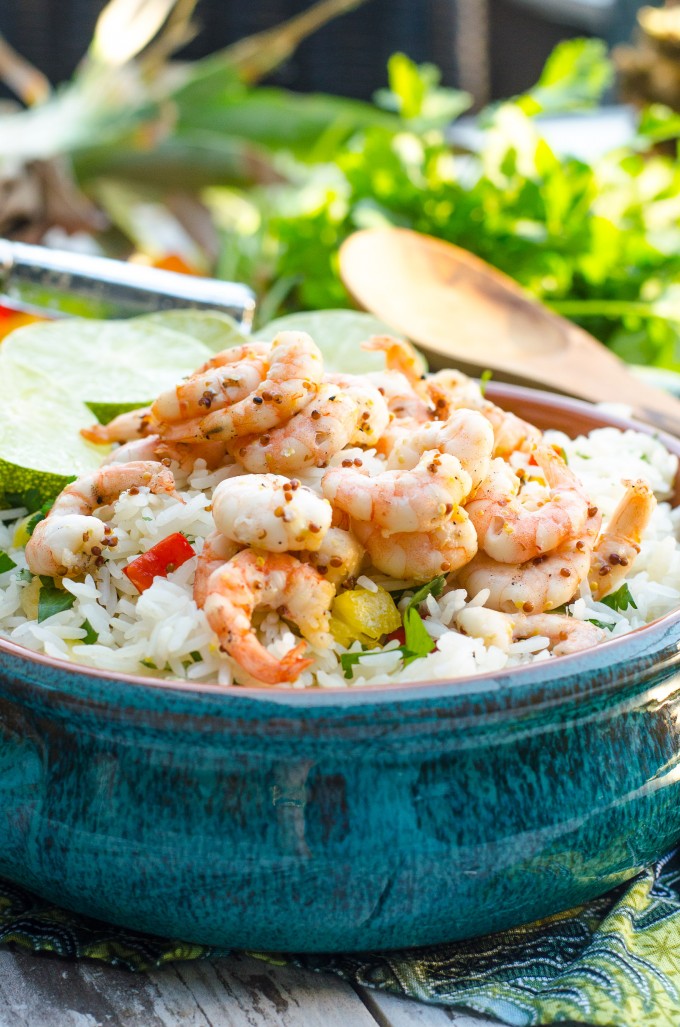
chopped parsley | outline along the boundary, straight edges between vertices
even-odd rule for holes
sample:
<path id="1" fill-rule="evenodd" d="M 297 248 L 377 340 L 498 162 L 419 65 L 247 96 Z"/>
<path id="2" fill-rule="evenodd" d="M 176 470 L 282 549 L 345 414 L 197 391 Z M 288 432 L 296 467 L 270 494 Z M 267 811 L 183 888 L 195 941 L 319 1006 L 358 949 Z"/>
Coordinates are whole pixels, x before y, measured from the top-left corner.
<path id="1" fill-rule="evenodd" d="M 365 651 L 346 653 L 340 655 L 340 661 L 344 674 L 345 678 L 350 679 L 353 677 L 353 668 L 359 661 L 365 658 L 369 658 L 373 656 L 382 655 L 384 650 L 381 649 L 376 651 Z M 398 650 L 394 649 L 389 651 L 393 652 Z"/>
<path id="2" fill-rule="evenodd" d="M 402 648 L 403 654 L 403 661 L 405 666 L 417 659 L 428 655 L 435 647 L 435 643 L 430 636 L 418 611 L 418 606 L 430 595 L 437 597 L 442 593 L 446 580 L 446 575 L 440 575 L 420 588 L 411 599 L 403 614 L 403 623 L 405 635 L 405 643 Z"/>
<path id="3" fill-rule="evenodd" d="M 8 553 L 0 550 L 0 574 L 4 573 L 12 569 L 17 566 Z"/>
<path id="4" fill-rule="evenodd" d="M 619 612 L 624 611 L 630 607 L 637 610 L 637 606 L 630 591 L 628 584 L 625 582 L 618 590 L 603 598 L 600 601 L 611 609 Z"/>
<path id="5" fill-rule="evenodd" d="M 80 642 L 85 645 L 91 645 L 96 643 L 99 637 L 98 633 L 92 626 L 89 621 L 90 620 L 85 619 L 80 627 L 86 631 L 86 635 Z"/>
<path id="6" fill-rule="evenodd" d="M 612 631 L 614 627 L 614 624 L 609 622 L 603 622 L 597 619 L 593 618 L 588 618 L 588 622 L 600 628 L 605 630 Z"/>
<path id="7" fill-rule="evenodd" d="M 402 615 L 405 641 L 403 645 L 387 652 L 401 652 L 404 667 L 418 658 L 424 657 L 434 650 L 435 642 L 430 636 L 418 611 L 418 607 L 430 594 L 437 598 L 443 590 L 446 580 L 446 575 L 440 575 L 420 588 L 412 597 Z M 381 654 L 386 650 L 381 649 L 376 651 L 346 653 L 339 656 L 344 675 L 348 679 L 353 676 L 353 668 L 361 659 Z"/>
<path id="8" fill-rule="evenodd" d="M 26 532 L 29 537 L 32 535 L 37 525 L 41 520 L 45 519 L 47 511 L 44 512 L 40 509 L 32 514 L 26 523 Z"/>
<path id="9" fill-rule="evenodd" d="M 58 613 L 68 610 L 74 605 L 76 597 L 70 593 L 55 586 L 52 579 L 48 577 L 41 576 L 41 587 L 38 600 L 38 618 L 39 623 Z"/>
<path id="10" fill-rule="evenodd" d="M 481 373 L 479 381 L 479 386 L 482 397 L 484 397 L 486 392 L 487 383 L 493 378 L 493 373 L 490 369 L 486 369 Z"/>

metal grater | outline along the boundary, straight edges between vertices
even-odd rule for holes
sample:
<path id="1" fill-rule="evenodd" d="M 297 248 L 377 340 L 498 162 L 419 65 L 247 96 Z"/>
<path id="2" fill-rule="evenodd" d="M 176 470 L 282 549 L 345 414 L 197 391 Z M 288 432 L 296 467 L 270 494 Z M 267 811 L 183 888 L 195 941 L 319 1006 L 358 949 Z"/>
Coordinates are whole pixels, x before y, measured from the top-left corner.
<path id="1" fill-rule="evenodd" d="M 0 239 L 0 292 L 13 307 L 55 317 L 70 315 L 100 318 L 123 318 L 157 311 L 184 308 L 216 310 L 231 316 L 247 331 L 251 326 L 255 308 L 254 293 L 243 284 L 177 273 L 106 258 L 57 250 Z"/>

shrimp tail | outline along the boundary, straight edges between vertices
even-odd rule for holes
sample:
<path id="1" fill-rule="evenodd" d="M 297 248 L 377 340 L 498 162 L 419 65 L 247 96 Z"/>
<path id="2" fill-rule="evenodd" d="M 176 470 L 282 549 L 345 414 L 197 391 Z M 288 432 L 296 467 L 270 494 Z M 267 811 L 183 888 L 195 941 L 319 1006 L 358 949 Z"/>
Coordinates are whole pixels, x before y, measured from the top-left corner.
<path id="1" fill-rule="evenodd" d="M 274 685 L 293 682 L 298 678 L 300 674 L 312 664 L 313 660 L 309 658 L 304 658 L 303 654 L 307 649 L 307 643 L 302 641 L 280 659 L 269 654 L 263 659 L 263 654 L 259 646 L 251 653 L 247 640 L 244 645 L 239 647 L 238 656 L 238 661 L 241 667 L 260 682 L 270 685 Z"/>

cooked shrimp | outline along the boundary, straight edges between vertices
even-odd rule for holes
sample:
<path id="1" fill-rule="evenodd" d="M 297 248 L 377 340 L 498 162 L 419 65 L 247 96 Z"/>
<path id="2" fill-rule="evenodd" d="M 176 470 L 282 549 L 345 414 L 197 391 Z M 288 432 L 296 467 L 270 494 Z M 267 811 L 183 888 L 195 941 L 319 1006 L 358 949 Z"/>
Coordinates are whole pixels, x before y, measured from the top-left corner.
<path id="1" fill-rule="evenodd" d="M 363 446 L 367 448 L 375 446 L 389 423 L 390 415 L 387 402 L 379 389 L 364 376 L 332 373 L 326 375 L 324 380 L 337 389 L 342 390 L 342 394 L 350 397 L 356 403 L 357 413 L 354 430 L 349 440 L 349 445 Z"/>
<path id="2" fill-rule="evenodd" d="M 331 526 L 332 510 L 330 503 L 296 480 L 273 474 L 251 474 L 226 479 L 215 488 L 212 501 L 212 511 L 216 527 L 222 534 L 236 542 L 273 552 L 284 552 L 319 549 L 326 533 Z"/>
<path id="3" fill-rule="evenodd" d="M 629 572 L 640 550 L 640 541 L 656 506 L 656 499 L 646 481 L 640 479 L 636 481 L 624 481 L 626 490 L 593 550 L 589 579 L 592 595 L 598 600 L 614 591 Z"/>
<path id="4" fill-rule="evenodd" d="M 469 605 L 458 611 L 453 618 L 453 626 L 462 634 L 481 639 L 487 647 L 494 646 L 507 653 L 513 640 L 513 622 L 510 615 L 480 606 Z"/>
<path id="5" fill-rule="evenodd" d="M 149 435 L 142 438 L 138 438 L 124 443 L 113 449 L 102 462 L 102 466 L 114 464 L 125 464 L 136 461 L 158 461 L 157 450 L 162 441 L 158 435 Z"/>
<path id="6" fill-rule="evenodd" d="M 423 452 L 434 449 L 458 458 L 464 470 L 470 475 L 473 489 L 478 486 L 489 470 L 494 442 L 493 432 L 490 425 L 481 413 L 473 410 L 461 409 L 453 412 L 445 422 L 431 421 L 406 434 L 395 446 L 388 459 L 388 468 L 413 468 Z"/>
<path id="7" fill-rule="evenodd" d="M 540 441 L 541 433 L 535 426 L 485 399 L 477 383 L 459 371 L 448 369 L 429 376 L 420 387 L 420 391 L 425 395 L 440 419 L 448 418 L 452 410 L 463 408 L 478 410 L 491 424 L 494 434 L 494 448 L 493 455 L 505 457 L 518 450 L 529 448 Z"/>
<path id="8" fill-rule="evenodd" d="M 160 426 L 159 433 L 168 440 L 191 441 L 218 440 L 226 442 L 237 437 L 265 432 L 286 421 L 310 402 L 318 392 L 323 370 L 321 354 L 309 335 L 303 332 L 288 331 L 279 333 L 272 343 L 268 375 L 249 396 L 223 409 L 216 410 L 204 417 Z"/>
<path id="9" fill-rule="evenodd" d="M 203 608 L 208 594 L 208 583 L 213 572 L 217 570 L 236 555 L 239 550 L 239 545 L 216 530 L 205 538 L 203 548 L 197 560 L 193 590 L 194 601 L 199 608 Z"/>
<path id="10" fill-rule="evenodd" d="M 346 467 L 334 467 L 325 473 L 321 489 L 328 500 L 356 520 L 372 522 L 388 532 L 427 532 L 441 526 L 469 493 L 471 484 L 470 477 L 455 457 L 433 450 L 424 453 L 414 469 L 403 471 L 386 471 L 370 477 L 362 468 Z"/>
<path id="11" fill-rule="evenodd" d="M 397 370 L 386 370 L 381 372 L 371 372 L 364 376 L 376 387 L 386 400 L 389 412 L 398 419 L 411 419 L 419 423 L 424 423 L 431 419 L 432 413 L 427 403 L 412 386 L 406 376 Z"/>
<path id="12" fill-rule="evenodd" d="M 546 445 L 534 450 L 534 457 L 545 477 L 550 490 L 549 496 L 537 509 L 529 510 L 518 495 L 520 480 L 510 466 L 499 458 L 493 460 L 489 474 L 479 487 L 472 500 L 466 504 L 466 510 L 476 529 L 480 547 L 496 561 L 511 564 L 521 563 L 555 549 L 563 542 L 580 534 L 586 522 L 590 504 L 582 484 L 555 451 Z"/>
<path id="13" fill-rule="evenodd" d="M 389 455 L 395 445 L 431 418 L 432 412 L 425 402 L 416 392 L 403 374 L 392 369 L 381 372 L 372 372 L 366 376 L 385 398 L 389 413 L 389 420 L 380 437 L 375 444 L 378 454 Z"/>
<path id="14" fill-rule="evenodd" d="M 502 613 L 482 607 L 467 606 L 454 616 L 454 625 L 464 634 L 482 639 L 487 646 L 494 645 L 508 652 L 511 642 L 537 636 L 548 637 L 551 652 L 556 656 L 567 655 L 596 645 L 606 637 L 606 632 L 590 622 L 578 620 L 568 616 L 551 613 L 527 615 L 520 612 L 512 613 Z"/>
<path id="15" fill-rule="evenodd" d="M 151 407 L 146 406 L 121 414 L 105 425 L 97 423 L 90 427 L 80 429 L 80 434 L 89 441 L 99 444 L 116 443 L 124 443 L 145 437 L 153 431 L 151 420 Z"/>
<path id="16" fill-rule="evenodd" d="M 366 551 L 351 531 L 337 527 L 331 527 L 325 535 L 318 550 L 301 554 L 301 559 L 315 567 L 324 578 L 336 585 L 355 577 L 359 572 Z"/>
<path id="17" fill-rule="evenodd" d="M 235 440 L 229 445 L 233 457 L 252 474 L 270 472 L 292 475 L 312 466 L 322 467 L 327 465 L 330 459 L 352 442 L 360 433 L 360 427 L 363 422 L 363 411 L 352 394 L 341 389 L 338 385 L 327 382 L 321 385 L 315 398 L 286 423 L 263 434 L 246 436 Z M 378 400 L 384 401 L 377 391 Z M 389 417 L 385 408 L 385 421 Z"/>
<path id="18" fill-rule="evenodd" d="M 291 556 L 248 549 L 239 553 L 211 575 L 204 607 L 209 624 L 218 636 L 221 646 L 248 674 L 265 684 L 276 684 L 294 681 L 312 661 L 302 656 L 306 647 L 303 641 L 281 658 L 275 657 L 260 643 L 252 624 L 255 608 L 266 607 L 278 611 L 281 616 L 297 625 L 304 638 L 319 646 L 327 647 L 332 643 L 328 632 L 329 610 L 336 588 L 310 566 Z"/>
<path id="19" fill-rule="evenodd" d="M 412 579 L 419 582 L 425 582 L 440 574 L 449 574 L 470 561 L 477 551 L 476 533 L 465 512 L 459 508 L 439 527 L 427 532 L 400 532 L 388 534 L 376 525 L 362 521 L 353 521 L 352 526 L 355 533 L 365 547 L 374 566 L 383 573 L 398 579 Z"/>
<path id="20" fill-rule="evenodd" d="M 490 595 L 487 604 L 491 608 L 506 612 L 542 613 L 569 602 L 577 592 L 580 584 L 588 575 L 592 551 L 601 522 L 601 514 L 591 506 L 585 526 L 579 537 L 568 540 L 546 555 L 518 564 L 499 563 L 485 553 L 479 553 L 465 566 L 458 571 L 456 581 L 473 596 L 483 589 L 489 589 Z"/>
<path id="21" fill-rule="evenodd" d="M 589 621 L 583 621 L 564 615 L 549 613 L 526 615 L 518 613 L 513 615 L 513 638 L 516 640 L 539 636 L 547 637 L 550 642 L 549 648 L 555 656 L 568 655 L 592 647 L 607 638 L 607 632 Z"/>
<path id="22" fill-rule="evenodd" d="M 484 401 L 482 390 L 476 381 L 457 369 L 444 369 L 427 376 L 417 387 L 419 393 L 433 410 L 437 419 L 446 420 L 449 416 L 452 410 L 461 408 L 478 409 L 483 405 Z"/>
<path id="23" fill-rule="evenodd" d="M 174 422 L 202 416 L 210 410 L 232 405 L 253 393 L 266 377 L 269 368 L 270 344 L 254 342 L 222 351 L 182 382 L 160 394 L 151 407 L 152 417 L 158 422 Z"/>
<path id="24" fill-rule="evenodd" d="M 226 452 L 225 445 L 219 442 L 188 443 L 168 443 L 156 434 L 122 444 L 115 449 L 103 460 L 102 465 L 119 464 L 142 460 L 156 460 L 162 462 L 168 467 L 172 461 L 178 464 L 180 471 L 186 474 L 190 473 L 198 459 L 203 459 L 208 469 L 215 469 L 223 462 Z"/>
<path id="25" fill-rule="evenodd" d="M 541 440 L 541 433 L 539 429 L 511 412 L 502 409 L 489 401 L 484 401 L 479 409 L 489 421 L 494 432 L 494 456 L 507 457 L 519 450 L 529 450 Z"/>
<path id="26" fill-rule="evenodd" d="M 384 352 L 388 370 L 397 371 L 404 375 L 412 385 L 421 381 L 427 371 L 427 363 L 421 354 L 407 341 L 387 335 L 374 335 L 362 343 L 362 348 L 368 351 L 375 351 Z"/>
<path id="27" fill-rule="evenodd" d="M 85 570 L 89 563 L 102 555 L 103 547 L 114 547 L 117 541 L 110 528 L 98 518 L 91 515 L 94 510 L 112 503 L 125 491 L 147 487 L 154 493 L 174 494 L 175 484 L 171 471 L 158 462 L 139 461 L 125 464 L 110 464 L 69 484 L 56 499 L 47 517 L 38 523 L 26 546 L 26 556 L 29 567 L 34 574 L 54 576 L 67 575 L 72 576 Z"/>

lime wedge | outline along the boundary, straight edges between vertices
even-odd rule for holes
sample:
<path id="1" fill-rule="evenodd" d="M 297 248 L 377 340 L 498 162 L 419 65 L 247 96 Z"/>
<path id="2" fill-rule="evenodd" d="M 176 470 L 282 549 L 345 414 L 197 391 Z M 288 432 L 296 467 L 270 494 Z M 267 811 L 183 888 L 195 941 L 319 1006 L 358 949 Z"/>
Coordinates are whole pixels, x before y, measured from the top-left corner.
<path id="1" fill-rule="evenodd" d="M 212 356 L 213 351 L 196 339 L 158 323 L 146 317 L 119 321 L 99 321 L 70 319 L 29 325 L 10 334 L 3 343 L 3 358 L 8 362 L 27 371 L 35 369 L 70 396 L 87 404 L 99 419 L 107 421 L 126 409 L 133 409 L 151 402 L 160 392 L 171 387 Z"/>
<path id="2" fill-rule="evenodd" d="M 380 334 L 399 335 L 387 325 L 370 314 L 344 309 L 336 309 L 292 314 L 276 319 L 254 333 L 257 339 L 271 341 L 278 332 L 286 330 L 306 331 L 313 339 L 323 354 L 325 368 L 330 371 L 359 374 L 385 369 L 384 354 L 362 350 L 361 343 L 371 335 Z"/>
<path id="3" fill-rule="evenodd" d="M 162 311 L 145 316 L 136 320 L 165 327 L 202 343 L 215 353 L 227 348 L 244 344 L 250 341 L 250 336 L 242 331 L 237 322 L 228 315 L 218 311 L 183 310 Z"/>
<path id="4" fill-rule="evenodd" d="M 88 408 L 70 395 L 58 389 L 48 377 L 35 371 L 28 371 L 7 361 L 3 352 L 0 356 L 0 377 L 3 389 L 3 400 L 0 406 L 0 506 L 28 505 L 34 509 L 46 500 L 55 496 L 72 478 L 96 470 L 110 448 L 91 445 L 80 436 L 79 429 L 92 423 L 92 414 Z"/>

